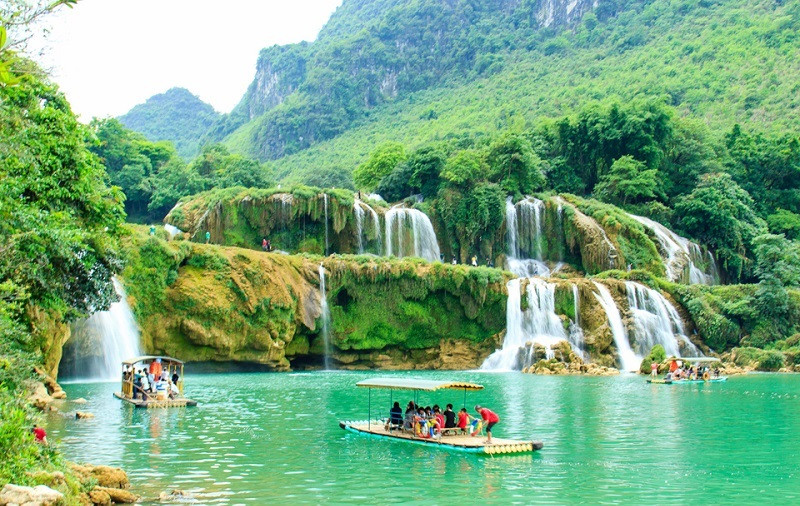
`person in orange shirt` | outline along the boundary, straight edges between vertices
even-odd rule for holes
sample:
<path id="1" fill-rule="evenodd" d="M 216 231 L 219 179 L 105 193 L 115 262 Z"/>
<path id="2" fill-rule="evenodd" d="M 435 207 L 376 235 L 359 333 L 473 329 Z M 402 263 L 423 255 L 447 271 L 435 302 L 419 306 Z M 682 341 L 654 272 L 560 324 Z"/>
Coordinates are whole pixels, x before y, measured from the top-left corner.
<path id="1" fill-rule="evenodd" d="M 155 379 L 160 379 L 162 372 L 162 367 L 161 360 L 162 359 L 158 358 L 150 364 L 149 369 L 149 373 L 152 374 Z"/>
<path id="2" fill-rule="evenodd" d="M 678 369 L 678 365 L 676 360 L 674 359 L 670 361 L 669 372 L 674 373 Z"/>

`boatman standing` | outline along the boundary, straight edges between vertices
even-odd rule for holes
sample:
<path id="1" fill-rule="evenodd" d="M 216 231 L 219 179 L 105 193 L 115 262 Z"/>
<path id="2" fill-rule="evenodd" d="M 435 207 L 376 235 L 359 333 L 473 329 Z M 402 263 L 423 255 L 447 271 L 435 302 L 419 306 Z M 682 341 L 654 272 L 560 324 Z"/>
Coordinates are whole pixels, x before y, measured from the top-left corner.
<path id="1" fill-rule="evenodd" d="M 486 426 L 487 436 L 486 444 L 492 444 L 492 435 L 491 431 L 493 426 L 501 420 L 498 415 L 489 409 L 476 404 L 475 409 L 480 415 Z"/>

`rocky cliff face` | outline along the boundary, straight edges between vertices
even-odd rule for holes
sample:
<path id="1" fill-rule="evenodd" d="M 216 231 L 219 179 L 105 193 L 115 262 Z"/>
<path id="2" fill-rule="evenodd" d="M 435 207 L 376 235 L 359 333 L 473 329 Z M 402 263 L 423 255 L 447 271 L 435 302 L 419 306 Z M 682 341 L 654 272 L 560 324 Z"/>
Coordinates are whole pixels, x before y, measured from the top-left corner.
<path id="1" fill-rule="evenodd" d="M 599 0 L 496 0 L 481 2 L 425 0 L 420 2 L 369 0 L 346 0 L 333 15 L 316 42 L 272 47 L 261 52 L 253 82 L 237 108 L 212 129 L 212 136 L 219 140 L 244 123 L 255 121 L 258 127 L 249 129 L 247 143 L 252 155 L 265 159 L 278 158 L 337 135 L 375 106 L 440 83 L 447 79 L 462 79 L 466 76 L 479 77 L 487 66 L 484 60 L 532 37 L 541 29 L 554 31 L 566 28 L 581 20 L 586 13 L 599 6 Z"/>

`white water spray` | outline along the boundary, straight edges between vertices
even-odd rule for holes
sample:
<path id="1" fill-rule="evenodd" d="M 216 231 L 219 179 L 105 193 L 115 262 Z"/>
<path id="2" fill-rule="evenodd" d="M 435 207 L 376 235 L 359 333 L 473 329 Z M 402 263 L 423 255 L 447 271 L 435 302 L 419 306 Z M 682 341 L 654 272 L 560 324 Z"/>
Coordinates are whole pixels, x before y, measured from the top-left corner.
<path id="1" fill-rule="evenodd" d="M 580 319 L 580 299 L 578 286 L 574 283 L 572 286 L 574 314 L 574 320 L 570 323 L 568 340 L 575 352 L 579 354 L 584 361 L 589 361 L 589 356 L 586 350 L 585 338 Z"/>
<path id="2" fill-rule="evenodd" d="M 321 322 L 321 329 L 324 346 L 324 366 L 325 370 L 330 370 L 330 357 L 331 353 L 330 332 L 331 317 L 326 294 L 326 279 L 324 266 L 321 263 L 318 268 L 320 281 L 320 304 L 321 312 L 320 316 Z"/>
<path id="3" fill-rule="evenodd" d="M 686 351 L 693 356 L 697 356 L 701 353 L 685 334 L 683 323 L 677 310 L 660 292 L 638 283 L 626 282 L 626 292 L 633 322 L 632 332 L 634 337 L 636 349 L 639 355 L 645 355 L 649 353 L 652 347 L 658 344 L 663 346 L 667 356 L 681 356 L 681 342 Z"/>
<path id="4" fill-rule="evenodd" d="M 541 200 L 528 198 L 516 204 L 512 202 L 512 197 L 507 197 L 506 204 L 507 268 L 518 277 L 530 277 L 537 276 L 546 277 L 550 275 L 550 270 L 542 259 L 542 224 L 544 205 Z"/>
<path id="5" fill-rule="evenodd" d="M 325 230 L 325 255 L 327 256 L 329 253 L 329 229 L 328 206 L 328 202 L 329 198 L 327 193 L 323 193 L 324 208 Z"/>
<path id="6" fill-rule="evenodd" d="M 547 349 L 548 358 L 552 357 L 552 347 L 559 342 L 568 340 L 561 320 L 555 312 L 555 285 L 538 278 L 528 279 L 527 294 L 528 308 L 523 311 L 521 307 L 521 279 L 512 279 L 507 284 L 508 296 L 507 305 L 506 334 L 502 349 L 496 351 L 485 360 L 480 369 L 485 370 L 518 370 L 531 365 L 533 346 L 529 346 L 529 356 L 520 358 L 520 352 L 529 344 L 541 344 Z"/>
<path id="7" fill-rule="evenodd" d="M 418 210 L 397 205 L 391 208 L 385 215 L 386 231 L 385 235 L 386 249 L 386 256 L 392 256 L 403 257 L 410 256 L 422 258 L 431 262 L 440 261 L 440 251 L 435 233 L 430 220 L 424 213 Z"/>
<path id="8" fill-rule="evenodd" d="M 108 310 L 94 313 L 81 326 L 81 331 L 93 346 L 99 345 L 102 354 L 96 359 L 76 359 L 76 370 L 74 374 L 77 378 L 99 380 L 117 380 L 121 378 L 121 361 L 142 355 L 139 330 L 132 312 L 127 300 L 124 288 L 117 278 L 113 278 L 114 289 L 120 298 L 118 302 L 112 304 Z"/>
<path id="9" fill-rule="evenodd" d="M 599 292 L 593 294 L 605 311 L 614 342 L 618 352 L 621 369 L 627 371 L 633 371 L 638 370 L 641 362 L 641 357 L 638 357 L 632 349 L 618 308 L 610 292 L 607 287 L 595 281 L 592 281 Z"/>

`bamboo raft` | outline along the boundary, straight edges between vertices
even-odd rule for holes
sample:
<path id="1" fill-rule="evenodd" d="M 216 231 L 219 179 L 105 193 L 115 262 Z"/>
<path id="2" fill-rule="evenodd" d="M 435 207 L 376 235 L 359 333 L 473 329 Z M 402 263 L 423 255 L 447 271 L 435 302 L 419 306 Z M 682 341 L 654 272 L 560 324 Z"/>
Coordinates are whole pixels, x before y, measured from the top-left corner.
<path id="1" fill-rule="evenodd" d="M 147 400 L 126 398 L 121 392 L 114 392 L 114 397 L 133 405 L 138 408 L 158 408 L 179 407 L 196 406 L 197 402 L 188 398 L 166 399 L 160 400 L 153 398 Z"/>
<path id="2" fill-rule="evenodd" d="M 655 379 L 648 379 L 647 382 L 653 384 L 697 384 L 719 382 L 723 382 L 727 380 L 727 377 L 723 376 L 718 377 L 710 378 L 708 380 L 700 379 L 695 380 L 685 379 L 677 380 Z"/>
<path id="3" fill-rule="evenodd" d="M 419 438 L 408 432 L 397 430 L 387 431 L 384 427 L 384 422 L 378 420 L 370 422 L 365 421 L 340 421 L 340 427 L 347 431 L 379 438 L 394 439 L 437 448 L 470 453 L 492 455 L 529 453 L 543 448 L 543 443 L 538 441 L 526 441 L 498 438 L 494 437 L 491 445 L 485 443 L 485 436 L 474 437 L 467 435 L 444 435 L 440 438 L 434 439 Z"/>
<path id="4" fill-rule="evenodd" d="M 464 406 L 466 406 L 466 392 L 484 389 L 482 385 L 460 381 L 425 380 L 412 378 L 394 377 L 391 378 L 375 378 L 361 381 L 356 384 L 357 387 L 368 389 L 368 419 L 361 421 L 339 421 L 340 427 L 346 431 L 380 439 L 390 439 L 437 448 L 477 454 L 493 455 L 510 454 L 524 454 L 543 449 L 543 443 L 539 441 L 524 441 L 492 437 L 492 444 L 486 444 L 484 437 L 476 437 L 445 431 L 445 433 L 434 438 L 417 437 L 414 433 L 397 429 L 389 431 L 385 426 L 386 420 L 374 420 L 371 414 L 371 389 L 380 389 L 414 391 L 415 401 L 418 392 L 433 392 L 441 390 L 464 390 Z"/>

